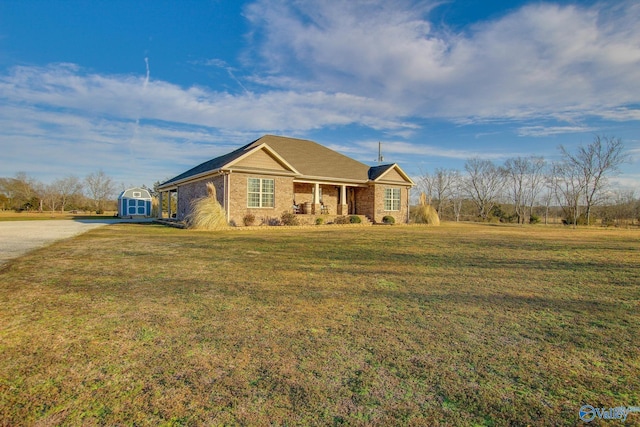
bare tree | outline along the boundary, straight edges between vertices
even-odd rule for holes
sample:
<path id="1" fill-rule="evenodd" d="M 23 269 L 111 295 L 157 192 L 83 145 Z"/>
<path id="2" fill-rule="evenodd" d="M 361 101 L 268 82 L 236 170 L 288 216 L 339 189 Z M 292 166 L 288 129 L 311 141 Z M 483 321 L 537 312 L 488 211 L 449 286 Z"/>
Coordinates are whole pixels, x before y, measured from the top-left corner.
<path id="1" fill-rule="evenodd" d="M 462 176 L 459 172 L 454 170 L 452 175 L 451 194 L 451 202 L 453 210 L 453 214 L 456 222 L 460 221 L 460 217 L 465 196 L 465 185 L 464 180 Z"/>
<path id="2" fill-rule="evenodd" d="M 59 201 L 59 195 L 54 185 L 50 184 L 43 187 L 42 196 L 43 201 L 47 208 L 52 212 L 53 212 L 57 209 Z"/>
<path id="3" fill-rule="evenodd" d="M 637 199 L 633 190 L 614 190 L 616 191 L 609 192 L 602 208 L 602 213 L 603 223 L 607 225 L 614 225 L 618 226 L 633 223 L 636 219 L 638 215 L 639 200 Z"/>
<path id="4" fill-rule="evenodd" d="M 41 208 L 42 202 L 40 195 L 41 185 L 34 178 L 30 177 L 24 172 L 18 172 L 14 178 L 2 178 L 0 181 L 0 190 L 9 201 L 12 209 L 22 209 Z"/>
<path id="5" fill-rule="evenodd" d="M 510 197 L 514 204 L 515 213 L 520 224 L 524 224 L 529 216 L 531 216 L 534 204 L 540 193 L 543 183 L 543 171 L 545 163 L 544 159 L 540 157 L 531 156 L 526 158 L 520 157 L 507 159 L 505 163 L 504 168 L 507 180 L 506 187 Z M 527 207 L 529 211 L 527 216 Z"/>
<path id="6" fill-rule="evenodd" d="M 525 200 L 526 194 L 526 189 L 528 186 L 527 180 L 530 172 L 530 163 L 528 159 L 520 157 L 507 159 L 504 166 L 504 171 L 507 178 L 506 189 L 514 204 L 515 213 L 517 217 L 518 224 L 523 224 L 525 215 L 524 214 L 525 207 L 527 204 Z"/>
<path id="7" fill-rule="evenodd" d="M 539 156 L 530 156 L 531 167 L 528 182 L 528 186 L 526 190 L 527 198 L 529 202 L 529 219 L 532 216 L 535 203 L 538 201 L 544 187 L 545 173 L 547 163 L 543 157 Z"/>
<path id="8" fill-rule="evenodd" d="M 558 202 L 562 208 L 565 216 L 572 225 L 576 228 L 580 214 L 580 208 L 586 184 L 584 175 L 573 165 L 567 162 L 553 164 L 553 176 L 555 187 L 554 191 Z"/>
<path id="9" fill-rule="evenodd" d="M 442 211 L 449 205 L 451 196 L 452 188 L 455 179 L 458 174 L 458 171 L 439 168 L 437 168 L 433 174 L 424 174 L 423 179 L 423 184 L 428 201 L 435 209 L 438 214 L 439 218 L 442 218 Z"/>
<path id="10" fill-rule="evenodd" d="M 574 173 L 582 175 L 581 180 L 583 184 L 584 202 L 586 206 L 586 216 L 587 222 L 589 225 L 591 215 L 592 207 L 600 202 L 603 189 L 608 185 L 608 175 L 617 172 L 621 164 L 625 162 L 627 157 L 624 151 L 624 146 L 621 139 L 612 137 L 601 137 L 596 135 L 592 143 L 586 146 L 579 146 L 576 154 L 569 153 L 563 146 L 559 146 L 566 166 L 575 169 Z"/>
<path id="11" fill-rule="evenodd" d="M 477 207 L 479 216 L 483 219 L 487 219 L 490 211 L 497 202 L 501 193 L 504 183 L 502 170 L 489 160 L 482 160 L 478 158 L 471 158 L 465 164 L 465 169 L 467 172 L 467 182 L 465 186 L 466 191 Z"/>
<path id="12" fill-rule="evenodd" d="M 557 169 L 557 165 L 553 163 L 544 169 L 542 182 L 543 181 L 544 192 L 542 194 L 542 201 L 545 207 L 545 220 L 544 222 L 546 226 L 548 222 L 549 213 L 552 201 L 557 198 L 556 195 L 557 191 L 556 191 L 558 183 Z"/>
<path id="13" fill-rule="evenodd" d="M 51 185 L 53 187 L 53 191 L 57 194 L 60 205 L 61 212 L 65 212 L 65 207 L 73 197 L 80 196 L 83 190 L 83 184 L 78 176 L 70 175 L 67 177 L 55 180 Z"/>
<path id="14" fill-rule="evenodd" d="M 115 192 L 115 185 L 111 178 L 106 175 L 101 169 L 98 172 L 90 174 L 85 178 L 86 188 L 89 198 L 91 198 L 94 204 L 96 211 L 101 212 L 103 207 L 104 202 L 112 198 Z"/>

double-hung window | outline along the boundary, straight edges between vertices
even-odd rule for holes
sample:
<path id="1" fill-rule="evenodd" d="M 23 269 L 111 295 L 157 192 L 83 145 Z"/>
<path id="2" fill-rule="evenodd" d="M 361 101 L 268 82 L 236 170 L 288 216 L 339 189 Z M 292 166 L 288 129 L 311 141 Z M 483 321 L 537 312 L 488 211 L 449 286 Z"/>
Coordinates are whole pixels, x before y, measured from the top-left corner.
<path id="1" fill-rule="evenodd" d="M 384 211 L 400 211 L 400 188 L 385 188 L 384 207 Z"/>
<path id="2" fill-rule="evenodd" d="M 248 180 L 247 203 L 249 208 L 273 208 L 274 206 L 275 185 L 273 179 L 249 178 Z"/>

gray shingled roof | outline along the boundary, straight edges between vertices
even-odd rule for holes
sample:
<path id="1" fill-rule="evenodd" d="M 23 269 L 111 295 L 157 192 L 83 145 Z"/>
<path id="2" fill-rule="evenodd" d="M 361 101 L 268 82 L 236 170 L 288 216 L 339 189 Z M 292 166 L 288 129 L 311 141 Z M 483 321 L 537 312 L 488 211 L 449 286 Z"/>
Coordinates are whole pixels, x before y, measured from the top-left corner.
<path id="1" fill-rule="evenodd" d="M 312 141 L 271 135 L 266 135 L 229 153 L 203 163 L 163 183 L 161 187 L 166 185 L 209 172 L 213 173 L 227 166 L 250 150 L 263 144 L 267 145 L 301 174 L 298 178 L 328 179 L 358 181 L 363 183 L 376 179 L 394 165 L 382 165 L 374 167 L 369 166 Z"/>
<path id="2" fill-rule="evenodd" d="M 265 143 L 305 177 L 317 177 L 354 180 L 365 182 L 368 180 L 368 174 L 369 166 L 312 141 L 270 135 L 266 135 L 251 144 L 255 146 Z"/>
<path id="3" fill-rule="evenodd" d="M 160 187 L 171 183 L 180 181 L 187 178 L 209 172 L 213 172 L 223 167 L 244 154 L 247 150 L 253 146 L 253 142 L 222 156 L 212 159 L 197 166 L 161 184 Z"/>
<path id="4" fill-rule="evenodd" d="M 381 176 L 396 165 L 392 164 L 386 164 L 384 165 L 380 165 L 372 167 L 370 167 L 368 172 L 368 176 L 370 180 L 375 180 Z"/>

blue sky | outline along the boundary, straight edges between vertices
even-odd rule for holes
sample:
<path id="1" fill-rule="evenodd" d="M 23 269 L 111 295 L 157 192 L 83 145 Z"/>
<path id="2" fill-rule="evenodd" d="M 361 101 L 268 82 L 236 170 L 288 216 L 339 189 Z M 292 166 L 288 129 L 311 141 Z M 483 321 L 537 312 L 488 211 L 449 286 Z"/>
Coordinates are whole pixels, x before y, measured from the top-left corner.
<path id="1" fill-rule="evenodd" d="M 560 143 L 569 149 L 591 142 L 596 134 L 622 138 L 632 160 L 615 179 L 618 186 L 640 190 L 640 5 L 637 1 L 567 1 L 547 2 L 479 0 L 453 1 L 368 0 L 144 1 L 4 1 L 0 4 L 0 176 L 12 176 L 22 171 L 44 182 L 73 174 L 81 177 L 101 169 L 123 185 L 151 185 L 269 133 L 311 139 L 369 164 L 376 160 L 379 141 L 386 161 L 399 163 L 414 178 L 438 167 L 462 170 L 468 157 L 482 157 L 502 163 L 507 157 L 537 155 L 556 161 Z"/>

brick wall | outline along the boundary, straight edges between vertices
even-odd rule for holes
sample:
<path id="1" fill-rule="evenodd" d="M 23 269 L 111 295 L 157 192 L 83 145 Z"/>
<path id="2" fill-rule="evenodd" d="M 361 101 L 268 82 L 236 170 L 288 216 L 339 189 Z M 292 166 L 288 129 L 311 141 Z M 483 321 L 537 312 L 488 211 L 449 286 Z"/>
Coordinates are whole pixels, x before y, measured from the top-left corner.
<path id="1" fill-rule="evenodd" d="M 409 198 L 408 188 L 401 186 L 378 184 L 374 186 L 374 202 L 375 210 L 374 215 L 370 217 L 377 223 L 383 222 L 383 217 L 388 215 L 394 217 L 396 223 L 406 223 L 408 214 L 408 196 Z M 400 210 L 396 211 L 386 211 L 384 206 L 385 192 L 386 188 L 400 188 Z"/>
<path id="2" fill-rule="evenodd" d="M 213 182 L 216 188 L 216 197 L 219 203 L 224 207 L 224 179 L 221 175 L 203 180 L 187 183 L 178 187 L 177 200 L 178 198 L 176 217 L 179 220 L 185 220 L 191 211 L 191 201 L 195 199 L 207 196 L 206 184 L 209 182 Z"/>
<path id="3" fill-rule="evenodd" d="M 280 218 L 283 212 L 291 212 L 294 198 L 293 189 L 293 178 L 289 177 L 280 177 L 268 175 L 236 173 L 229 174 L 230 184 L 229 204 L 230 214 L 230 222 L 234 223 L 238 226 L 244 226 L 243 217 L 248 213 L 254 214 L 256 220 L 256 225 L 270 218 Z M 248 178 L 255 178 L 274 179 L 275 193 L 274 208 L 249 208 L 247 198 Z"/>
<path id="4" fill-rule="evenodd" d="M 293 178 L 267 175 L 238 173 L 233 173 L 228 176 L 230 185 L 229 198 L 229 220 L 239 226 L 243 226 L 243 217 L 248 213 L 252 213 L 256 219 L 256 225 L 271 218 L 280 218 L 283 212 L 291 212 L 293 200 L 298 203 L 313 202 L 312 193 L 313 184 L 295 184 L 295 193 Z M 378 184 L 367 187 L 355 188 L 356 214 L 365 215 L 377 223 L 381 223 L 384 216 L 389 215 L 395 218 L 396 223 L 405 223 L 407 219 L 408 199 L 408 188 L 401 186 Z M 178 189 L 177 220 L 184 220 L 191 210 L 190 201 L 207 195 L 206 184 L 212 181 L 216 188 L 218 202 L 224 207 L 224 175 L 214 177 L 182 185 Z M 248 177 L 257 178 L 274 179 L 275 189 L 275 208 L 249 208 L 247 198 Z M 329 214 L 333 215 L 337 214 L 339 188 L 332 185 L 321 185 L 324 203 L 329 207 Z M 400 188 L 401 194 L 400 211 L 384 211 L 384 205 L 385 188 Z"/>

